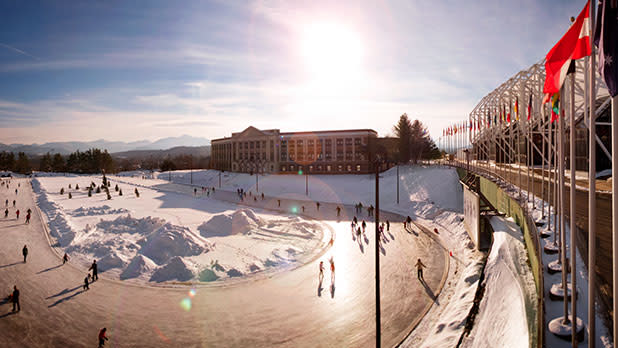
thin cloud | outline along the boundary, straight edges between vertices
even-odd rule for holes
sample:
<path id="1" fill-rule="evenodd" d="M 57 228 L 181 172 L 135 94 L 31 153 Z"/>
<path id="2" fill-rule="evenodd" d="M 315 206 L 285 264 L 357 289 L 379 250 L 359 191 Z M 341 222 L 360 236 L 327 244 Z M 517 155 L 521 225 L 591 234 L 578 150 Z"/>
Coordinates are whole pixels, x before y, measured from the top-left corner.
<path id="1" fill-rule="evenodd" d="M 40 60 L 42 59 L 38 57 L 19 49 L 9 45 L 2 43 L 0 43 L 0 46 L 4 47 L 8 49 L 18 53 L 22 55 L 30 57 L 36 60 Z"/>

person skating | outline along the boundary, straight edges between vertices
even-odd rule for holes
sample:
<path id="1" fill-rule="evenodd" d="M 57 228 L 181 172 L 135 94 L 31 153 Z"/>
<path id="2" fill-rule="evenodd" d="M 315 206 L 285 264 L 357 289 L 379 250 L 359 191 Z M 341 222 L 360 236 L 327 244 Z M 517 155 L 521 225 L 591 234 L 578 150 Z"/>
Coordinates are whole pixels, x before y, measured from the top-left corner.
<path id="1" fill-rule="evenodd" d="M 278 207 L 280 207 L 281 202 L 279 198 L 277 201 L 278 203 Z"/>
<path id="2" fill-rule="evenodd" d="M 22 252 L 24 259 L 24 263 L 26 263 L 28 253 L 28 249 L 26 245 L 25 244 L 22 250 Z"/>
<path id="3" fill-rule="evenodd" d="M 323 261 L 320 261 L 319 268 L 319 283 L 321 284 L 323 280 L 324 274 L 324 266 Z"/>
<path id="4" fill-rule="evenodd" d="M 18 192 L 18 189 L 15 189 L 15 193 L 17 196 Z"/>
<path id="5" fill-rule="evenodd" d="M 427 268 L 426 267 L 422 262 L 420 258 L 419 257 L 416 264 L 417 272 L 417 276 L 419 280 L 424 281 L 423 272 L 423 268 Z"/>
<path id="6" fill-rule="evenodd" d="M 366 226 L 366 222 L 363 220 L 361 224 L 363 234 L 364 233 L 365 233 Z"/>
<path id="7" fill-rule="evenodd" d="M 16 209 L 16 218 L 18 221 L 20 213 L 20 212 L 19 208 L 17 211 Z"/>
<path id="8" fill-rule="evenodd" d="M 335 280 L 335 268 L 334 259 L 331 257 L 329 261 L 330 261 L 331 277 L 331 283 L 334 284 Z"/>
<path id="9" fill-rule="evenodd" d="M 99 346 L 97 347 L 101 348 L 104 347 L 106 339 L 107 341 L 108 339 L 108 337 L 106 335 L 106 329 L 105 327 L 101 329 L 98 336 L 99 342 Z"/>
<path id="10" fill-rule="evenodd" d="M 337 213 L 337 217 L 340 217 L 341 208 L 338 206 L 336 208 Z"/>
<path id="11" fill-rule="evenodd" d="M 353 224 L 356 225 L 358 224 L 358 220 L 356 216 L 354 216 L 353 219 Z"/>
<path id="12" fill-rule="evenodd" d="M 303 206 L 305 205 L 301 206 L 302 211 L 304 214 L 305 210 L 305 207 Z"/>
<path id="13" fill-rule="evenodd" d="M 316 204 L 317 211 L 319 211 L 320 205 L 319 201 L 318 203 L 317 201 Z"/>
<path id="14" fill-rule="evenodd" d="M 8 202 L 9 202 L 7 198 L 5 201 L 5 207 L 8 207 Z"/>
<path id="15" fill-rule="evenodd" d="M 29 224 L 31 216 L 30 212 L 29 214 L 28 212 L 26 216 L 25 224 Z"/>
<path id="16" fill-rule="evenodd" d="M 88 273 L 86 277 L 85 276 L 84 281 L 83 290 L 89 290 L 89 284 L 90 274 Z"/>
<path id="17" fill-rule="evenodd" d="M 20 295 L 20 291 L 18 289 L 16 285 L 15 285 L 12 293 L 11 300 L 13 304 L 13 307 L 12 311 L 15 312 L 17 311 L 18 312 L 21 310 L 20 305 L 19 299 Z"/>
<path id="18" fill-rule="evenodd" d="M 8 209 L 9 208 L 5 209 L 5 213 L 4 217 L 7 218 L 9 213 Z"/>
<path id="19" fill-rule="evenodd" d="M 63 266 L 67 261 L 68 263 L 69 258 L 67 253 L 65 253 L 63 257 Z"/>
<path id="20" fill-rule="evenodd" d="M 93 271 L 92 274 L 92 278 L 93 282 L 97 280 L 98 280 L 98 267 L 95 259 L 93 262 L 93 263 L 89 269 Z"/>
<path id="21" fill-rule="evenodd" d="M 28 207 L 27 213 L 30 214 L 31 214 L 32 210 L 29 208 Z"/>
<path id="22" fill-rule="evenodd" d="M 12 200 L 14 201 L 11 203 L 13 203 L 13 207 L 17 206 L 16 205 L 16 200 Z"/>
<path id="23" fill-rule="evenodd" d="M 265 198 L 264 193 L 261 193 L 261 200 L 264 200 Z"/>

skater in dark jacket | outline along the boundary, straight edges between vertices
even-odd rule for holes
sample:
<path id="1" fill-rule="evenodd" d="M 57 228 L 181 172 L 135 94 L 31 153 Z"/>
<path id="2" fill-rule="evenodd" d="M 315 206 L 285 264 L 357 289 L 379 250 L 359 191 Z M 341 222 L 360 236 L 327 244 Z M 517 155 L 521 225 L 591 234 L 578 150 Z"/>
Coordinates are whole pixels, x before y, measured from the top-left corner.
<path id="1" fill-rule="evenodd" d="M 95 259 L 89 270 L 92 270 L 92 278 L 93 282 L 97 280 L 98 280 L 98 267 L 96 261 Z"/>
<path id="2" fill-rule="evenodd" d="M 83 290 L 89 290 L 89 282 L 90 274 L 86 274 L 88 275 L 84 278 L 84 281 Z"/>
<path id="3" fill-rule="evenodd" d="M 5 216 L 3 217 L 7 218 L 9 213 L 8 209 L 9 208 L 5 209 Z"/>
<path id="4" fill-rule="evenodd" d="M 22 250 L 22 252 L 24 259 L 24 263 L 26 263 L 26 261 L 28 253 L 28 249 L 26 245 L 25 244 Z"/>
<path id="5" fill-rule="evenodd" d="M 15 284 L 14 289 L 11 298 L 11 300 L 13 304 L 13 312 L 17 311 L 18 312 L 22 309 L 20 309 L 20 304 L 19 299 L 20 293 Z"/>
<path id="6" fill-rule="evenodd" d="M 68 260 L 69 258 L 67 253 L 65 253 L 63 257 L 63 264 L 65 264 Z"/>

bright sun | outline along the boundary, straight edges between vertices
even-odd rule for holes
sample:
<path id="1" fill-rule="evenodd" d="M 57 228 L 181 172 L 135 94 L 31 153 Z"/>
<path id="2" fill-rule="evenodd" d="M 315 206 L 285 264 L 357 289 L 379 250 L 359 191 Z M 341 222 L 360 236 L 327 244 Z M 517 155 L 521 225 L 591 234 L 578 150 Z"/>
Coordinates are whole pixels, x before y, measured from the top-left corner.
<path id="1" fill-rule="evenodd" d="M 362 50 L 361 43 L 357 34 L 344 26 L 334 23 L 315 23 L 305 27 L 302 33 L 301 45 L 302 43 L 301 51 L 307 71 L 310 75 L 310 80 L 321 83 L 348 84 L 357 79 L 361 71 Z"/>

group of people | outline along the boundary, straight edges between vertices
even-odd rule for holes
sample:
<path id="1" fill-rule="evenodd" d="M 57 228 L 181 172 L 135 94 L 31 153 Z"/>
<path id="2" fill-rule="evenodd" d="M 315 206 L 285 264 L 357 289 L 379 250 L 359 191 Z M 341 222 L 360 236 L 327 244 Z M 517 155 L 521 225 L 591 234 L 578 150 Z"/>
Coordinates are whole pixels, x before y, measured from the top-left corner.
<path id="1" fill-rule="evenodd" d="M 325 271 L 324 262 L 320 260 L 319 267 L 319 284 L 321 288 L 324 276 L 324 269 Z M 331 276 L 331 284 L 334 284 L 335 280 L 335 268 L 334 259 L 332 256 L 329 260 L 330 264 Z"/>
<path id="2" fill-rule="evenodd" d="M 358 202 L 360 203 L 355 204 L 355 213 L 359 215 L 362 214 L 363 209 L 363 205 L 362 202 Z M 367 216 L 371 217 L 374 216 L 375 208 L 372 206 L 374 205 L 370 205 L 366 207 L 367 211 Z"/>

